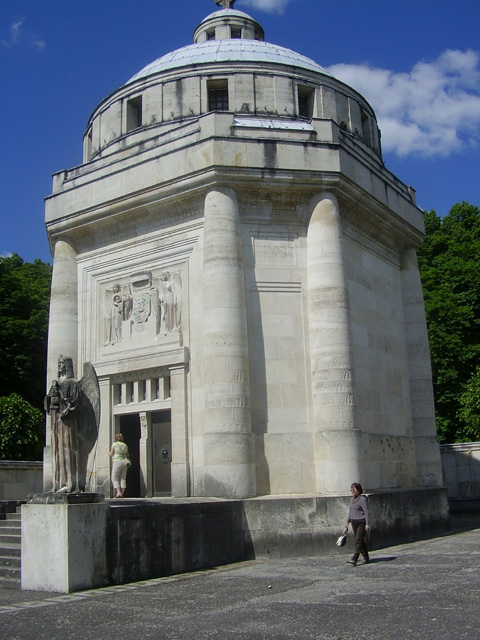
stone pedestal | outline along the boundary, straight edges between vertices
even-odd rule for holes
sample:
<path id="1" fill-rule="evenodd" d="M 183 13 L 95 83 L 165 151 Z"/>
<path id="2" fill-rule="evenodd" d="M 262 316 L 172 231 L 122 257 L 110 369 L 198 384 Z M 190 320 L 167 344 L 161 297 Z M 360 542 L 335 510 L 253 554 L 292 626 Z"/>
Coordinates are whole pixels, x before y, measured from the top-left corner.
<path id="1" fill-rule="evenodd" d="M 107 569 L 107 523 L 108 505 L 101 494 L 31 494 L 22 509 L 22 589 L 66 593 L 108 584 Z"/>

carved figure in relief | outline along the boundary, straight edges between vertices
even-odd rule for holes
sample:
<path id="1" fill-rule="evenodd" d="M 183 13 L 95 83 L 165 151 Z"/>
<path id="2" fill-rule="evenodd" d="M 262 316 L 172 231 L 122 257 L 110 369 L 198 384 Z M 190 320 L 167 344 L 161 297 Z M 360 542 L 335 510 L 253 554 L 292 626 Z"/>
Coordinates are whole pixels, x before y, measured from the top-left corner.
<path id="1" fill-rule="evenodd" d="M 114 344 L 122 340 L 122 332 L 123 322 L 131 317 L 132 309 L 132 295 L 129 287 L 125 285 L 115 284 L 112 288 L 107 290 L 107 316 L 105 344 Z"/>
<path id="2" fill-rule="evenodd" d="M 100 414 L 100 396 L 97 376 L 91 363 L 85 361 L 83 377 L 80 381 L 74 379 L 72 357 L 60 355 L 58 359 L 58 380 L 53 380 L 49 391 L 45 399 L 45 408 L 51 419 L 52 480 L 54 492 L 85 492 L 88 456 L 97 439 Z"/>
<path id="3" fill-rule="evenodd" d="M 110 339 L 111 342 L 119 342 L 122 337 L 122 323 L 123 319 L 122 304 L 122 298 L 117 293 L 113 297 L 111 310 L 110 311 L 111 334 Z"/>
<path id="4" fill-rule="evenodd" d="M 163 330 L 166 333 L 171 332 L 176 326 L 176 312 L 177 300 L 173 288 L 171 276 L 169 272 L 165 272 L 161 277 L 162 287 L 162 304 L 163 314 L 162 312 Z"/>
<path id="5" fill-rule="evenodd" d="M 181 278 L 179 273 L 171 273 L 167 271 L 162 274 L 160 279 L 161 285 L 162 324 L 162 332 L 165 334 L 181 328 L 181 311 L 182 291 Z"/>

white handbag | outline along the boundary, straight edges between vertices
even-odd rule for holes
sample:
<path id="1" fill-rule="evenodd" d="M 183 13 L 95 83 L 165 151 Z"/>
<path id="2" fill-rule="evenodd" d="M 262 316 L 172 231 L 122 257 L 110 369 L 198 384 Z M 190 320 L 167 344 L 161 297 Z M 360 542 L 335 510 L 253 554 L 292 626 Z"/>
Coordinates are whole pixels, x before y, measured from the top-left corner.
<path id="1" fill-rule="evenodd" d="M 347 535 L 347 531 L 345 530 L 342 535 L 340 535 L 336 542 L 336 546 L 341 547 L 345 545 L 346 543 Z"/>

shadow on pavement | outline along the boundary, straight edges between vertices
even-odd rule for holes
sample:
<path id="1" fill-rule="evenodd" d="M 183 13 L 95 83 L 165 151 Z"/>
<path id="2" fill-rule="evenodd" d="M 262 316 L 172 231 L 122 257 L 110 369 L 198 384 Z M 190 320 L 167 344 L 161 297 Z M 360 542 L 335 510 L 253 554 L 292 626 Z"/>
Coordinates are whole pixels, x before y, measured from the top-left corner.
<path id="1" fill-rule="evenodd" d="M 367 564 L 375 564 L 383 562 L 388 562 L 393 561 L 397 559 L 397 556 L 377 556 L 373 557 L 370 557 L 370 562 Z"/>

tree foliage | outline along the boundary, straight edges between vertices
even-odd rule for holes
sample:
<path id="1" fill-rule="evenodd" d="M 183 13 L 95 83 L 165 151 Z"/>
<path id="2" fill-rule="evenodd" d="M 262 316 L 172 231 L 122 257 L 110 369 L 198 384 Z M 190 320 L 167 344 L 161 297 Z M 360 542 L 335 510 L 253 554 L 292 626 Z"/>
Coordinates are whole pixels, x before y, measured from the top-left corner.
<path id="1" fill-rule="evenodd" d="M 480 209 L 463 201 L 453 206 L 448 215 L 442 219 L 433 211 L 425 212 L 426 239 L 418 253 L 424 295 L 429 337 L 439 439 L 443 443 L 480 440 L 480 408 L 478 399 L 480 388 L 480 333 Z"/>
<path id="2" fill-rule="evenodd" d="M 41 460 L 44 435 L 45 418 L 43 412 L 26 401 L 18 394 L 13 393 L 6 397 L 0 397 L 0 459 L 9 460 Z"/>
<path id="3" fill-rule="evenodd" d="M 38 259 L 31 263 L 24 262 L 20 256 L 14 253 L 11 257 L 0 257 L 0 396 L 7 396 L 13 393 L 17 393 L 34 406 L 41 409 L 45 395 L 48 322 L 51 278 L 52 267 Z"/>

